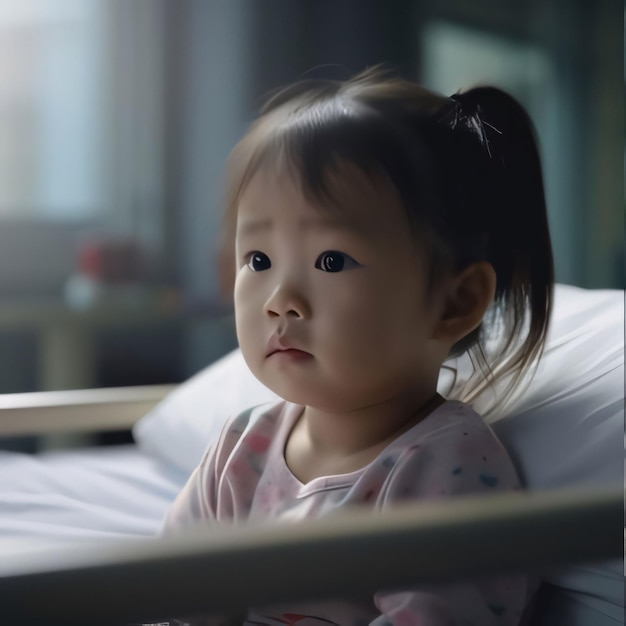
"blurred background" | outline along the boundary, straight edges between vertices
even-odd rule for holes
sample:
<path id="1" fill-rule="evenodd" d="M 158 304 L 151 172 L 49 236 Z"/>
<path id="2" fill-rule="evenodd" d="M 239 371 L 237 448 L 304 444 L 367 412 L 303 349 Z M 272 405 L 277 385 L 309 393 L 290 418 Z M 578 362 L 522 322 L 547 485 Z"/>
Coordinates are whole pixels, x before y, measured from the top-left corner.
<path id="1" fill-rule="evenodd" d="M 268 90 L 305 76 L 344 78 L 381 61 L 431 88 L 448 94 L 485 81 L 509 90 L 529 109 L 540 135 L 558 282 L 594 288 L 624 287 L 624 4 L 615 0 L 235 0 L 0 0 L 0 393 L 179 382 L 236 346 L 231 311 L 218 295 L 216 255 L 224 159 L 250 121 Z"/>

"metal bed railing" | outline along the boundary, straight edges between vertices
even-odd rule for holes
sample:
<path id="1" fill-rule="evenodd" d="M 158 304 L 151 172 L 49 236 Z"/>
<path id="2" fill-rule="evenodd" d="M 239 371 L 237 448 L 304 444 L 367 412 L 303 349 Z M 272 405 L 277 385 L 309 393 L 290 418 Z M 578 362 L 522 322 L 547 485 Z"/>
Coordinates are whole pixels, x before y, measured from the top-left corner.
<path id="1" fill-rule="evenodd" d="M 0 437 L 7 437 L 65 432 L 85 432 L 104 431 L 129 428 L 170 392 L 176 385 L 155 385 L 130 387 L 22 393 L 0 395 Z"/>
<path id="2" fill-rule="evenodd" d="M 404 506 L 375 515 L 355 509 L 330 518 L 285 526 L 210 528 L 200 526 L 180 535 L 91 549 L 57 551 L 0 560 L 0 624 L 55 624 L 122 624 L 162 620 L 165 616 L 219 613 L 236 614 L 246 607 L 280 602 L 343 597 L 425 583 L 450 581 L 508 571 L 537 572 L 544 569 L 623 556 L 623 491 L 559 491 L 466 497 L 439 503 Z M 57 431 L 128 427 L 170 389 L 165 387 L 24 394 L 0 397 L 0 435 Z"/>

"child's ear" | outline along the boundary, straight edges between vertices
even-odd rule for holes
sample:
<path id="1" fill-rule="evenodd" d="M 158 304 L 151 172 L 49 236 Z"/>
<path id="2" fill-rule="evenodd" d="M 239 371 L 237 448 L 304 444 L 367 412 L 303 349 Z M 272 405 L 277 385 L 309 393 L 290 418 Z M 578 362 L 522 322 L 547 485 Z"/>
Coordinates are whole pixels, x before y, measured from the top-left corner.
<path id="1" fill-rule="evenodd" d="M 451 279 L 448 288 L 443 296 L 444 300 L 441 314 L 436 331 L 436 337 L 453 345 L 479 326 L 487 309 L 492 302 L 495 294 L 496 274 L 491 264 L 486 262 L 478 262 L 467 267 Z"/>

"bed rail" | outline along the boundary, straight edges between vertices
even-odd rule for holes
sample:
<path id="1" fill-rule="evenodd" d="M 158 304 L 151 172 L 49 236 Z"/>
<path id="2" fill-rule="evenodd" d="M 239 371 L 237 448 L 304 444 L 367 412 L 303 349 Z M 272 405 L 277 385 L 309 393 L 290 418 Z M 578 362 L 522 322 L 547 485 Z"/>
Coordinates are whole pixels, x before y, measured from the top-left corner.
<path id="1" fill-rule="evenodd" d="M 599 492 L 558 491 L 461 498 L 440 503 L 406 506 L 375 515 L 353 510 L 339 516 L 287 526 L 211 528 L 198 527 L 180 535 L 104 548 L 34 555 L 27 560 L 0 562 L 0 622 L 10 624 L 77 624 L 122 624 L 162 620 L 165 616 L 241 612 L 242 608 L 277 602 L 352 595 L 428 582 L 443 582 L 507 571 L 534 571 L 586 561 L 622 557 L 623 491 L 619 490 Z"/>
<path id="2" fill-rule="evenodd" d="M 174 389 L 176 385 L 156 385 L 128 387 L 6 394 L 0 395 L 0 437 L 39 435 L 62 432 L 90 432 L 127 429 Z"/>

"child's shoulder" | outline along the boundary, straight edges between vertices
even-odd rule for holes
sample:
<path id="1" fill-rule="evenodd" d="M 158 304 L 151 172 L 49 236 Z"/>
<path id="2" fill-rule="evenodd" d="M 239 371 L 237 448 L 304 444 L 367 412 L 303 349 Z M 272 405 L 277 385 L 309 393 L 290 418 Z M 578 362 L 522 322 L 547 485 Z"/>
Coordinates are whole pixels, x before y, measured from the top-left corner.
<path id="1" fill-rule="evenodd" d="M 239 413 L 230 417 L 225 424 L 225 430 L 239 432 L 243 432 L 248 428 L 253 426 L 261 420 L 273 423 L 278 423 L 283 415 L 290 413 L 297 406 L 284 400 L 271 400 L 260 404 L 254 405 Z"/>
<path id="2" fill-rule="evenodd" d="M 508 456 L 504 447 L 488 424 L 483 419 L 471 406 L 460 401 L 450 400 L 442 404 L 423 420 L 399 437 L 395 443 L 397 448 L 406 452 L 419 456 L 428 451 L 437 450 L 440 455 L 447 450 L 449 454 L 454 455 L 461 453 L 466 454 L 471 449 L 482 456 L 482 451 L 489 450 L 504 458 Z"/>
<path id="3" fill-rule="evenodd" d="M 488 436 L 495 436 L 492 430 L 484 420 L 470 405 L 460 401 L 454 400 L 446 400 L 421 422 L 418 425 L 421 436 L 434 435 L 449 435 L 459 431 L 467 431 L 468 429 L 475 433 L 481 433 Z"/>
<path id="4" fill-rule="evenodd" d="M 269 441 L 279 434 L 285 428 L 285 424 L 290 422 L 301 411 L 301 407 L 283 400 L 274 400 L 257 405 L 252 406 L 227 420 L 222 430 L 218 446 L 222 455 L 227 455 L 242 442 L 261 437 Z"/>
<path id="5" fill-rule="evenodd" d="M 262 422 L 265 424 L 269 423 L 274 424 L 278 423 L 280 417 L 288 407 L 288 403 L 282 400 L 274 400 L 252 406 L 241 412 L 230 417 L 224 425 L 222 432 L 222 438 L 229 436 L 234 436 L 239 437 L 247 431 Z"/>
<path id="6" fill-rule="evenodd" d="M 443 404 L 415 427 L 402 435 L 382 461 L 394 468 L 388 485 L 390 499 L 410 497 L 420 498 L 426 495 L 439 497 L 479 492 L 519 489 L 520 481 L 513 463 L 507 451 L 488 425 L 470 406 L 458 401 L 448 401 Z"/>

